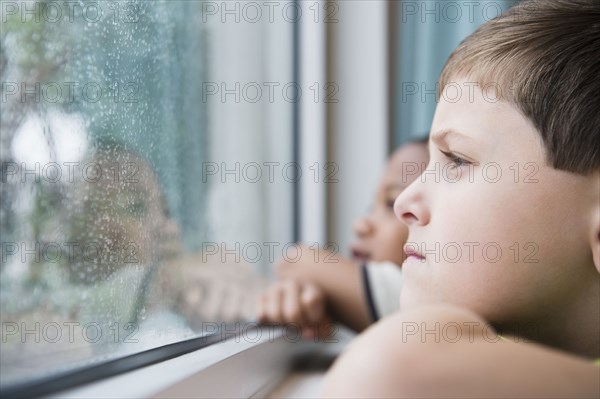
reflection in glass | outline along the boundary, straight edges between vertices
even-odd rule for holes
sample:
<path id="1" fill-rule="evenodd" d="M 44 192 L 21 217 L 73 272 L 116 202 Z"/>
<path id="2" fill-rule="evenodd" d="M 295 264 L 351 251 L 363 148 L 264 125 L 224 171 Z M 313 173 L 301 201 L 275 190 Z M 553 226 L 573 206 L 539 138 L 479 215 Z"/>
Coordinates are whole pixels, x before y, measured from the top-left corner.
<path id="1" fill-rule="evenodd" d="M 202 323 L 249 318 L 254 296 L 264 282 L 248 264 L 201 253 L 203 244 L 212 233 L 206 210 L 211 187 L 201 181 L 202 162 L 208 158 L 208 109 L 202 100 L 201 83 L 208 79 L 207 58 L 208 27 L 202 24 L 202 1 L 175 1 L 78 2 L 72 18 L 53 19 L 43 14 L 43 5 L 30 14 L 3 13 L 0 58 L 2 93 L 0 160 L 2 165 L 1 210 L 2 259 L 0 265 L 0 317 L 2 324 L 1 386 L 10 385 L 205 333 Z M 88 3 L 101 9 L 101 17 L 84 14 Z M 26 2 L 14 2 L 24 8 Z"/>

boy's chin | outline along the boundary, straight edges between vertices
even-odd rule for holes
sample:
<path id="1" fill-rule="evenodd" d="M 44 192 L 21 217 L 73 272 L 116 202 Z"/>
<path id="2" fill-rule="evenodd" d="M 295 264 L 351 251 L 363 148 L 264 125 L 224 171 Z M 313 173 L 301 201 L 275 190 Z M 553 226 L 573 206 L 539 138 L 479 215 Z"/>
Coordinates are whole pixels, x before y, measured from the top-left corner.
<path id="1" fill-rule="evenodd" d="M 428 292 L 416 289 L 404 288 L 402 291 L 400 298 L 400 311 L 407 311 L 429 306 L 442 305 L 449 305 L 462 308 L 470 308 L 469 306 L 465 306 L 465 304 L 458 300 L 454 301 L 449 298 L 441 298 L 435 295 L 435 293 Z"/>
<path id="2" fill-rule="evenodd" d="M 400 297 L 400 310 L 405 311 L 412 310 L 420 307 L 438 303 L 441 301 L 436 301 L 431 298 L 426 298 L 428 297 L 424 293 L 414 289 L 406 287 L 403 287 Z"/>

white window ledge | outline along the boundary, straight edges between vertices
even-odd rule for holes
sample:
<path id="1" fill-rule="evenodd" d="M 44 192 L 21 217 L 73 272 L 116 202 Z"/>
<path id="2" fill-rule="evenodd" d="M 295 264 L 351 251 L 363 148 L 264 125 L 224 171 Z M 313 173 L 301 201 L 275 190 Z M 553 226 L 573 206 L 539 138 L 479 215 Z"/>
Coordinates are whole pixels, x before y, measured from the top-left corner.
<path id="1" fill-rule="evenodd" d="M 294 367 L 299 365 L 307 372 L 324 372 L 330 360 L 339 354 L 355 335 L 349 330 L 342 327 L 324 343 L 301 341 L 294 333 L 283 328 L 269 327 L 261 327 L 256 334 L 239 335 L 209 346 L 153 365 L 54 394 L 48 397 L 57 398 L 235 398 L 271 397 L 270 393 L 281 394 L 290 390 L 288 383 L 284 389 L 274 390 L 284 379 Z M 306 392 L 293 388 L 294 393 Z"/>
<path id="2" fill-rule="evenodd" d="M 259 333 L 251 337 L 238 336 L 193 352 L 149 366 L 80 387 L 56 393 L 49 397 L 62 398 L 145 398 L 149 397 L 190 398 L 247 398 L 255 396 L 264 396 L 281 381 L 289 370 L 295 349 L 292 339 L 288 339 L 281 328 L 264 327 Z"/>

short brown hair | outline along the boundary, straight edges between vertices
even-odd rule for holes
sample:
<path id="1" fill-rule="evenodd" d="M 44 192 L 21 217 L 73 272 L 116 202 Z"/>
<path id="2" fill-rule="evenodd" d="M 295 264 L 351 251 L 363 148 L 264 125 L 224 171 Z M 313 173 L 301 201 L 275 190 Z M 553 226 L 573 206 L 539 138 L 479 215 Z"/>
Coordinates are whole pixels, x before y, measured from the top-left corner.
<path id="1" fill-rule="evenodd" d="M 484 24 L 461 43 L 448 59 L 440 77 L 438 98 L 451 79 L 459 77 L 473 79 L 483 87 L 492 83 L 500 89 L 498 94 L 502 100 L 512 103 L 529 119 L 540 133 L 546 152 L 547 162 L 557 169 L 582 174 L 589 174 L 600 169 L 600 0 L 526 0 L 519 3 L 500 16 Z"/>

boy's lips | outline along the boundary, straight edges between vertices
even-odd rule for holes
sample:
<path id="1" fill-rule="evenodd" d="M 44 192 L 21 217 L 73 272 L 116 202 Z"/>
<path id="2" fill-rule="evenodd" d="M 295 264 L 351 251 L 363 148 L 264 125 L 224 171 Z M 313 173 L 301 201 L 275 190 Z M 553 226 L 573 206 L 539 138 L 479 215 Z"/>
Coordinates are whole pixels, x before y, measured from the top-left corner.
<path id="1" fill-rule="evenodd" d="M 406 244 L 408 245 L 404 245 L 403 250 L 407 258 L 412 257 L 422 260 L 426 258 L 418 252 L 414 247 L 414 245 L 410 245 Z"/>
<path id="2" fill-rule="evenodd" d="M 352 256 L 354 259 L 360 262 L 365 262 L 369 261 L 370 257 L 369 253 L 355 246 L 352 246 L 351 250 Z"/>

